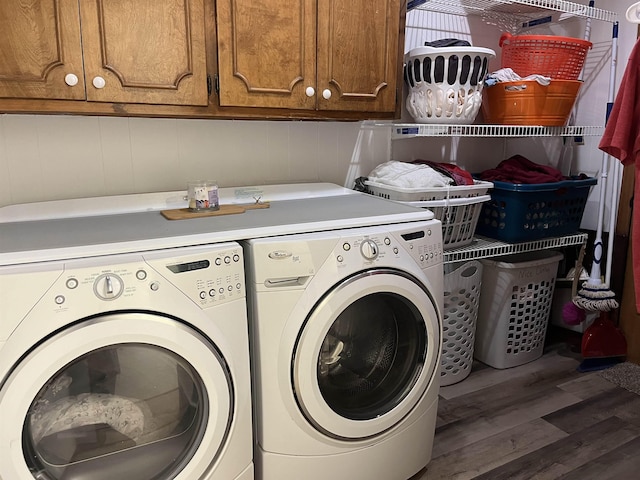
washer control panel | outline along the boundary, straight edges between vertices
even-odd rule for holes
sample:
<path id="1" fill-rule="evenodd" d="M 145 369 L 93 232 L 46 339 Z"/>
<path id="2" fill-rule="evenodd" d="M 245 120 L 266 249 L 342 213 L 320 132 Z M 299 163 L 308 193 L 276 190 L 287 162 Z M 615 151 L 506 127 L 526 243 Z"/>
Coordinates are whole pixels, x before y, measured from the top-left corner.
<path id="1" fill-rule="evenodd" d="M 244 263 L 241 246 L 235 243 L 235 247 L 225 249 L 201 247 L 199 252 L 172 258 L 166 258 L 161 255 L 157 258 L 149 254 L 144 254 L 146 262 L 165 278 L 202 307 L 208 307 L 245 296 Z M 159 281 L 149 281 L 149 287 L 153 290 L 159 290 L 162 285 Z"/>
<path id="2" fill-rule="evenodd" d="M 439 221 L 431 221 L 426 224 L 417 224 L 414 228 L 406 224 L 400 229 L 392 227 L 371 228 L 362 236 L 343 237 L 341 244 L 336 250 L 336 260 L 339 265 L 349 265 L 353 262 L 374 264 L 378 261 L 392 261 L 401 257 L 406 251 L 423 269 L 434 265 L 441 264 L 443 260 L 443 251 L 441 225 Z"/>
<path id="3" fill-rule="evenodd" d="M 63 274 L 53 287 L 53 302 L 58 309 L 69 308 L 90 296 L 105 303 L 105 308 L 154 308 L 147 298 L 151 295 L 186 295 L 203 309 L 245 296 L 244 263 L 241 246 L 233 241 L 224 244 L 128 254 L 109 257 L 99 257 L 65 262 Z"/>

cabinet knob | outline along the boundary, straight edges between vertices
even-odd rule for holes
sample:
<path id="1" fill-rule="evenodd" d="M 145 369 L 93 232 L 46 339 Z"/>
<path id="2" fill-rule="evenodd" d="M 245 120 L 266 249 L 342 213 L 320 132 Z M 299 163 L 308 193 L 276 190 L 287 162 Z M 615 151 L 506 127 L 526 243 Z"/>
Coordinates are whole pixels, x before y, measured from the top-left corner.
<path id="1" fill-rule="evenodd" d="M 305 93 L 308 97 L 311 97 L 315 95 L 315 89 L 312 87 L 310 86 L 306 88 Z"/>
<path id="2" fill-rule="evenodd" d="M 93 78 L 92 83 L 95 88 L 100 89 L 104 88 L 106 84 L 106 82 L 104 78 L 99 76 L 97 76 Z"/>
<path id="3" fill-rule="evenodd" d="M 72 73 L 68 73 L 64 78 L 65 83 L 69 86 L 73 86 L 77 85 L 79 80 L 77 76 Z"/>
<path id="4" fill-rule="evenodd" d="M 323 98 L 327 100 L 331 98 L 332 94 L 330 90 L 328 89 L 324 89 L 322 93 Z"/>

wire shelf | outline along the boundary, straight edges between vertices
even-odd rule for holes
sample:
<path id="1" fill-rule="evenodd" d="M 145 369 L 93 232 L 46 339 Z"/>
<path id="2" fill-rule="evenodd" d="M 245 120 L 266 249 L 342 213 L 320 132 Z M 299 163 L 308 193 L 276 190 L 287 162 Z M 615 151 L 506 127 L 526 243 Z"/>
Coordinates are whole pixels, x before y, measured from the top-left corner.
<path id="1" fill-rule="evenodd" d="M 613 23 L 617 21 L 617 13 L 563 0 L 459 0 L 455 1 L 449 0 L 415 0 L 408 3 L 408 10 L 415 9 L 460 15 L 480 15 L 488 19 L 502 17 L 511 19 L 525 27 L 537 22 L 545 12 L 553 11 L 564 13 L 571 17 L 586 18 Z"/>
<path id="2" fill-rule="evenodd" d="M 471 244 L 457 249 L 445 250 L 443 261 L 445 264 L 476 259 L 486 258 L 504 255 L 529 252 L 545 249 L 566 247 L 576 245 L 585 245 L 589 236 L 585 233 L 577 233 L 572 235 L 535 240 L 535 241 L 511 244 L 480 236 L 476 236 Z"/>
<path id="3" fill-rule="evenodd" d="M 520 137 L 563 137 L 586 136 L 601 136 L 604 131 L 604 126 L 574 126 L 556 127 L 532 126 L 486 125 L 449 125 L 427 124 L 401 124 L 377 123 L 376 126 L 392 126 L 391 139 L 395 140 L 416 137 L 447 137 L 451 136 L 462 137 L 495 137 L 499 138 Z"/>

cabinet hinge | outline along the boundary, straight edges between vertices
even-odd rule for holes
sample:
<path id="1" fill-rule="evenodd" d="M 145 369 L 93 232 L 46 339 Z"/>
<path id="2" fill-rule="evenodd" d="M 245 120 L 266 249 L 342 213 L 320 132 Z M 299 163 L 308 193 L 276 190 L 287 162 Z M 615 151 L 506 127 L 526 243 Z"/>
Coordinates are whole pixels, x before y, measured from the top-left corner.
<path id="1" fill-rule="evenodd" d="M 215 94 L 219 94 L 220 89 L 219 86 L 219 78 L 218 74 L 214 74 L 213 80 L 211 76 L 208 73 L 207 78 L 207 87 L 208 95 L 210 96 L 215 89 Z"/>
<path id="2" fill-rule="evenodd" d="M 207 81 L 209 93 L 209 96 L 211 93 L 213 89 L 217 95 L 219 95 L 220 89 L 219 81 L 219 77 L 217 73 L 215 73 L 213 79 L 209 76 L 208 75 Z"/>

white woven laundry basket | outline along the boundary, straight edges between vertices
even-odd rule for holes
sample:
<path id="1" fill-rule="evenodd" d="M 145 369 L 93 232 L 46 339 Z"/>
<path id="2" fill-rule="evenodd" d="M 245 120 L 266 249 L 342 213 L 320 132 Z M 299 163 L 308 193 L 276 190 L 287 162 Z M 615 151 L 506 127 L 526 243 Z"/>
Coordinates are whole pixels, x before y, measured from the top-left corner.
<path id="1" fill-rule="evenodd" d="M 445 265 L 444 284 L 444 307 L 443 342 L 440 373 L 441 377 L 441 386 L 445 386 L 460 382 L 470 374 L 473 361 L 475 334 L 481 288 L 482 272 L 482 264 L 476 260 L 466 262 Z"/>
<path id="2" fill-rule="evenodd" d="M 474 185 L 459 185 L 446 187 L 424 188 L 405 188 L 390 186 L 368 180 L 364 182 L 368 193 L 384 198 L 409 204 L 414 206 L 431 210 L 436 218 L 442 222 L 443 246 L 445 250 L 461 247 L 472 243 L 476 227 L 483 204 L 492 198 L 485 193 L 492 187 L 493 183 L 474 179 Z"/>
<path id="3" fill-rule="evenodd" d="M 549 321 L 558 265 L 563 256 L 560 252 L 543 250 L 482 260 L 483 268 L 482 287 L 476 332 L 476 339 L 474 349 L 474 357 L 487 365 L 500 369 L 514 367 L 537 359 L 542 356 L 547 327 Z"/>

